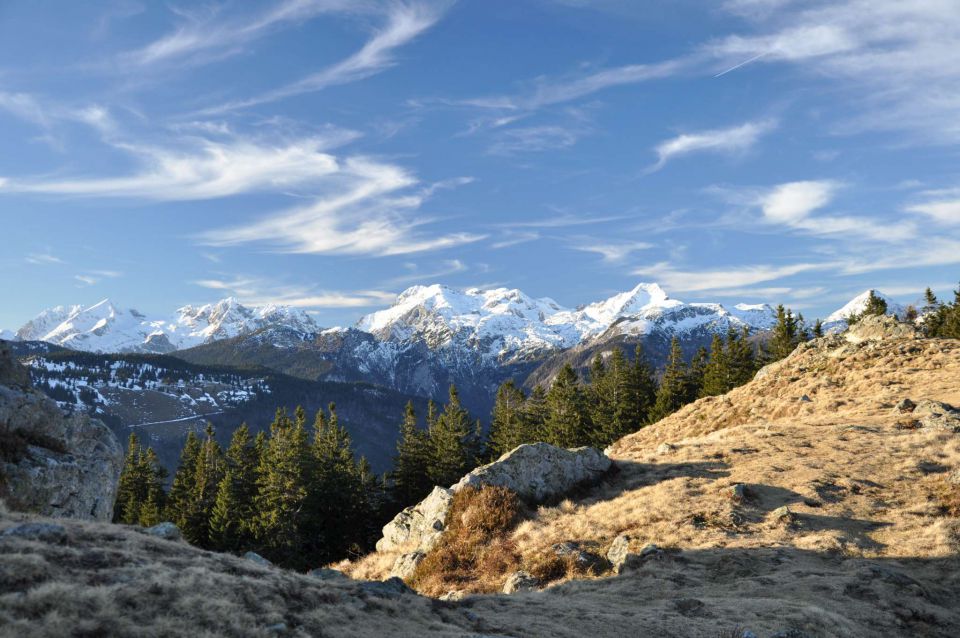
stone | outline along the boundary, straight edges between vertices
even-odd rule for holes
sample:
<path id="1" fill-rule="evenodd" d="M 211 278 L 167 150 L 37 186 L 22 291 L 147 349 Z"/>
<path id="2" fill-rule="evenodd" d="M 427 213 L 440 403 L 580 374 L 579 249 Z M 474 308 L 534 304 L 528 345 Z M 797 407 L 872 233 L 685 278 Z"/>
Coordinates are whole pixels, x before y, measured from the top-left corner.
<path id="1" fill-rule="evenodd" d="M 405 580 L 412 576 L 418 565 L 426 556 L 425 552 L 417 551 L 403 554 L 396 559 L 390 573 L 390 577 L 397 577 Z"/>
<path id="2" fill-rule="evenodd" d="M 32 522 L 18 525 L 9 528 L 0 533 L 0 537 L 13 537 L 40 541 L 50 543 L 61 543 L 66 541 L 67 537 L 66 529 L 61 525 L 56 524 Z"/>
<path id="3" fill-rule="evenodd" d="M 504 584 L 502 592 L 506 594 L 510 594 L 522 591 L 537 591 L 541 581 L 525 571 L 516 571 L 509 575 Z"/>
<path id="4" fill-rule="evenodd" d="M 265 627 L 265 631 L 272 633 L 286 633 L 288 628 L 285 623 L 281 622 L 276 624 Z"/>
<path id="5" fill-rule="evenodd" d="M 747 489 L 745 485 L 741 483 L 736 483 L 728 488 L 730 499 L 736 503 L 742 503 L 747 497 Z"/>
<path id="6" fill-rule="evenodd" d="M 604 571 L 609 567 L 609 563 L 601 556 L 593 552 L 583 549 L 579 543 L 571 541 L 568 541 L 552 545 L 553 550 L 558 557 L 565 558 L 572 558 L 574 563 L 580 570 L 598 573 Z"/>
<path id="7" fill-rule="evenodd" d="M 462 600 L 465 596 L 465 592 L 461 590 L 452 590 L 444 594 L 439 597 L 439 600 L 446 601 L 458 601 Z"/>
<path id="8" fill-rule="evenodd" d="M 243 558 L 264 567 L 272 567 L 273 563 L 267 559 L 256 553 L 251 551 L 247 551 L 243 556 Z"/>
<path id="9" fill-rule="evenodd" d="M 947 478 L 947 482 L 956 485 L 960 485 L 960 468 L 950 473 Z"/>
<path id="10" fill-rule="evenodd" d="M 321 580 L 346 580 L 349 578 L 342 571 L 330 568 L 317 568 L 306 572 L 308 576 Z"/>
<path id="11" fill-rule="evenodd" d="M 913 410 L 913 415 L 918 421 L 920 427 L 925 429 L 946 430 L 960 432 L 960 411 L 948 404 L 942 402 L 929 400 L 921 400 Z"/>
<path id="12" fill-rule="evenodd" d="M 376 545 L 376 551 L 427 552 L 434 547 L 445 529 L 445 521 L 454 493 L 467 487 L 498 486 L 510 489 L 531 505 L 561 497 L 576 487 L 599 480 L 611 468 L 611 461 L 598 449 L 587 447 L 568 450 L 544 443 L 522 445 L 507 453 L 494 462 L 475 469 L 450 488 L 437 487 L 421 502 L 405 509 L 383 528 L 383 535 Z"/>
<path id="13" fill-rule="evenodd" d="M 466 487 L 480 487 L 485 485 L 505 487 L 515 492 L 528 503 L 539 503 L 564 495 L 577 486 L 594 482 L 604 475 L 611 467 L 611 461 L 600 450 L 590 447 L 584 447 L 568 450 L 545 443 L 524 444 L 503 455 L 496 461 L 473 470 L 452 487 L 455 492 Z"/>
<path id="14" fill-rule="evenodd" d="M 32 512 L 45 516 L 78 518 L 108 521 L 112 519 L 118 481 L 123 461 L 123 449 L 113 432 L 100 421 L 81 414 L 66 417 L 51 398 L 30 387 L 29 377 L 4 343 L 0 348 L 0 438 L 19 440 L 21 449 L 13 456 L 0 461 L 0 476 L 5 484 L 7 506 L 12 510 Z"/>
<path id="15" fill-rule="evenodd" d="M 922 336 L 915 325 L 901 322 L 895 317 L 883 315 L 864 316 L 842 334 L 843 338 L 849 343 L 856 344 L 871 341 L 894 339 L 918 339 Z"/>
<path id="16" fill-rule="evenodd" d="M 913 412 L 916 407 L 916 404 L 908 398 L 904 398 L 895 405 L 894 412 L 902 414 L 909 413 Z"/>
<path id="17" fill-rule="evenodd" d="M 625 534 L 621 534 L 614 539 L 609 548 L 606 555 L 607 559 L 611 564 L 615 572 L 619 573 L 629 554 L 630 537 Z"/>
<path id="18" fill-rule="evenodd" d="M 146 534 L 171 541 L 179 541 L 183 538 L 181 532 L 177 526 L 171 522 L 163 522 L 143 530 Z"/>
<path id="19" fill-rule="evenodd" d="M 383 581 L 365 581 L 360 584 L 360 590 L 372 596 L 382 598 L 398 598 L 402 596 L 416 593 L 399 578 L 395 577 L 390 577 Z"/>
<path id="20" fill-rule="evenodd" d="M 436 486 L 429 495 L 416 505 L 406 508 L 383 528 L 383 536 L 376 544 L 377 551 L 410 550 L 427 552 L 436 544 L 445 528 L 445 521 L 453 496 L 453 490 Z"/>
<path id="21" fill-rule="evenodd" d="M 808 395 L 804 394 L 799 398 L 799 402 L 812 402 L 812 400 Z"/>
<path id="22" fill-rule="evenodd" d="M 786 505 L 777 508 L 771 512 L 770 518 L 772 522 L 777 524 L 790 525 L 795 519 L 795 515 Z"/>
<path id="23" fill-rule="evenodd" d="M 656 453 L 659 455 L 664 455 L 676 450 L 676 446 L 666 442 L 660 444 L 656 449 Z"/>
<path id="24" fill-rule="evenodd" d="M 662 556 L 663 552 L 656 544 L 651 543 L 644 546 L 639 553 L 640 558 L 654 557 L 658 557 Z"/>

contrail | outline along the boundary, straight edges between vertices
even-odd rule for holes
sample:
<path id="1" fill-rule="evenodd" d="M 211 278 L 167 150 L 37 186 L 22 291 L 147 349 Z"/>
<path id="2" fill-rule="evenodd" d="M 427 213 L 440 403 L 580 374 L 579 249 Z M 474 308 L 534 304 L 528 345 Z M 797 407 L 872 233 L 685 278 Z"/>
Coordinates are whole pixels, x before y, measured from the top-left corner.
<path id="1" fill-rule="evenodd" d="M 765 51 L 753 57 L 730 68 L 719 73 L 714 76 L 716 78 L 720 77 L 744 66 L 755 61 L 769 53 L 769 51 Z"/>

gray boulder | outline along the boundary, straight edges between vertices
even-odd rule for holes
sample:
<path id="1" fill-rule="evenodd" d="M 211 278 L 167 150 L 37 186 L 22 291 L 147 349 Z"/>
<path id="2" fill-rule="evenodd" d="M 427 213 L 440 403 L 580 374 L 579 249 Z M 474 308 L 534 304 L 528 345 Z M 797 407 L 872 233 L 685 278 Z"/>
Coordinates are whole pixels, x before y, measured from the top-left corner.
<path id="1" fill-rule="evenodd" d="M 624 533 L 615 538 L 607 552 L 606 556 L 616 573 L 620 573 L 624 564 L 629 556 L 630 537 Z"/>
<path id="2" fill-rule="evenodd" d="M 47 516 L 110 520 L 123 458 L 123 451 L 116 437 L 101 421 L 82 415 L 65 416 L 51 399 L 31 387 L 26 372 L 15 360 L 5 344 L 0 344 L 0 437 L 8 442 L 6 453 L 0 459 L 0 476 L 5 484 L 4 498 L 11 509 L 32 512 Z"/>
<path id="3" fill-rule="evenodd" d="M 345 580 L 349 578 L 340 570 L 329 568 L 317 568 L 309 571 L 306 575 L 321 580 Z"/>
<path id="4" fill-rule="evenodd" d="M 273 563 L 267 559 L 256 553 L 251 551 L 247 551 L 243 556 L 244 559 L 248 560 L 257 564 L 263 567 L 272 567 Z"/>
<path id="5" fill-rule="evenodd" d="M 149 535 L 166 540 L 173 541 L 179 541 L 183 538 L 181 532 L 177 526 L 171 522 L 163 522 L 145 529 L 144 532 Z"/>
<path id="6" fill-rule="evenodd" d="M 942 402 L 929 400 L 919 401 L 913 411 L 914 418 L 918 419 L 920 427 L 927 429 L 948 430 L 960 433 L 960 411 L 948 404 Z"/>
<path id="7" fill-rule="evenodd" d="M 503 587 L 502 592 L 506 594 L 510 594 L 522 591 L 536 591 L 540 585 L 540 581 L 526 571 L 517 571 L 509 575 Z"/>
<path id="8" fill-rule="evenodd" d="M 842 336 L 847 342 L 855 344 L 867 341 L 875 341 L 891 339 L 917 339 L 922 336 L 914 324 L 900 322 L 896 317 L 883 315 L 864 316 L 844 332 Z"/>
<path id="9" fill-rule="evenodd" d="M 416 592 L 406 585 L 400 578 L 394 577 L 390 577 L 383 581 L 366 581 L 361 583 L 359 587 L 361 591 L 369 595 L 380 598 L 398 598 L 402 596 L 411 594 L 416 595 Z"/>
<path id="10" fill-rule="evenodd" d="M 397 577 L 405 580 L 412 576 L 418 565 L 426 556 L 425 552 L 418 551 L 402 554 L 396 559 L 389 575 L 392 577 Z"/>
<path id="11" fill-rule="evenodd" d="M 426 552 L 433 548 L 445 529 L 445 521 L 454 493 L 466 487 L 499 486 L 511 489 L 528 503 L 535 504 L 561 497 L 579 485 L 596 481 L 610 469 L 611 462 L 600 450 L 588 447 L 568 450 L 544 443 L 522 444 L 496 461 L 475 469 L 450 488 L 437 487 L 421 502 L 405 509 L 383 528 L 383 537 L 375 544 L 378 551 Z"/>
<path id="12" fill-rule="evenodd" d="M 375 544 L 378 551 L 404 550 L 421 551 L 429 551 L 439 539 L 444 529 L 446 515 L 453 496 L 452 490 L 436 486 L 431 493 L 421 502 L 402 511 L 389 523 L 383 529 L 383 537 Z"/>

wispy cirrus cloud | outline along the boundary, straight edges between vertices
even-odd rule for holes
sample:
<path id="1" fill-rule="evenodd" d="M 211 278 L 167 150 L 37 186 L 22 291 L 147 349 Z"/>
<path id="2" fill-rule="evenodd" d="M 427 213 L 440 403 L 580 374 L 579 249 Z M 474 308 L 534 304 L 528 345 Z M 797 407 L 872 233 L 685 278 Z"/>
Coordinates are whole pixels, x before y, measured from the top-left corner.
<path id="1" fill-rule="evenodd" d="M 604 262 L 611 263 L 620 263 L 633 253 L 652 248 L 653 244 L 646 242 L 634 241 L 620 242 L 604 240 L 593 238 L 576 238 L 569 248 L 584 252 L 599 254 Z"/>
<path id="2" fill-rule="evenodd" d="M 207 114 L 225 112 L 274 102 L 294 96 L 318 91 L 331 87 L 361 80 L 381 72 L 395 64 L 394 50 L 411 42 L 438 22 L 451 2 L 447 1 L 436 2 L 399 2 L 386 4 L 386 23 L 372 35 L 359 50 L 340 61 L 321 70 L 310 74 L 294 82 L 258 95 L 222 104 L 202 111 Z"/>
<path id="3" fill-rule="evenodd" d="M 298 23 L 326 13 L 358 13 L 372 10 L 376 5 L 362 0 L 286 0 L 276 4 L 266 11 L 231 16 L 226 5 L 203 5 L 193 10 L 180 8 L 175 11 L 182 23 L 171 32 L 138 49 L 123 53 L 120 57 L 121 62 L 141 67 L 166 63 L 181 63 L 187 58 L 193 64 L 211 61 L 242 52 L 245 45 L 264 37 L 287 25 Z"/>
<path id="4" fill-rule="evenodd" d="M 679 291 L 694 292 L 738 288 L 778 280 L 802 273 L 827 268 L 823 263 L 800 263 L 783 265 L 761 264 L 718 269 L 681 270 L 666 262 L 661 262 L 652 265 L 633 269 L 632 274 L 651 278 L 671 289 Z"/>
<path id="5" fill-rule="evenodd" d="M 917 213 L 926 217 L 937 223 L 945 225 L 960 225 L 960 198 L 956 199 L 942 199 L 932 200 L 917 204 L 912 205 L 906 208 L 907 212 Z"/>
<path id="6" fill-rule="evenodd" d="M 47 252 L 48 253 L 29 253 L 25 258 L 26 262 L 36 265 L 60 264 L 64 263 L 62 259 L 54 255 Z"/>
<path id="7" fill-rule="evenodd" d="M 253 305 L 277 304 L 299 308 L 322 309 L 361 308 L 386 305 L 396 298 L 396 293 L 378 290 L 335 291 L 309 286 L 296 286 L 260 277 L 240 276 L 241 277 L 215 278 L 195 280 L 190 283 L 196 286 L 235 296 L 242 303 Z"/>
<path id="8" fill-rule="evenodd" d="M 648 173 L 659 170 L 665 166 L 667 162 L 675 158 L 699 152 L 708 152 L 730 154 L 742 153 L 753 147 L 762 136 L 774 130 L 778 124 L 775 120 L 767 119 L 751 122 L 747 122 L 739 126 L 682 134 L 658 144 L 655 149 L 658 159 L 656 163 L 647 170 Z"/>

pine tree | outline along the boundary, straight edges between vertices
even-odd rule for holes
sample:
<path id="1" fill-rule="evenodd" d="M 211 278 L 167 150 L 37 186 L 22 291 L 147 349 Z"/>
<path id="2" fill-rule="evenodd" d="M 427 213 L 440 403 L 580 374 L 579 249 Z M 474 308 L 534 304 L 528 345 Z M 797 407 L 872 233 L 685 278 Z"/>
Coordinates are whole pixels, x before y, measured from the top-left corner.
<path id="1" fill-rule="evenodd" d="M 738 333 L 734 330 L 729 330 L 727 336 L 726 353 L 729 369 L 729 377 L 727 387 L 727 391 L 744 384 L 752 379 L 758 369 L 770 362 L 771 358 L 768 351 L 762 349 L 755 355 L 754 350 L 749 341 L 749 329 L 745 327 Z"/>
<path id="2" fill-rule="evenodd" d="M 813 329 L 813 338 L 819 338 L 823 336 L 823 326 L 822 321 L 818 318 L 815 323 Z"/>
<path id="3" fill-rule="evenodd" d="M 687 393 L 685 399 L 685 404 L 694 401 L 700 397 L 704 384 L 704 380 L 707 367 L 709 363 L 709 354 L 706 348 L 701 346 L 697 351 L 691 361 L 687 378 Z"/>
<path id="4" fill-rule="evenodd" d="M 148 447 L 145 453 L 141 456 L 140 465 L 140 475 L 145 495 L 145 499 L 138 513 L 138 521 L 141 526 L 150 527 L 162 523 L 166 502 L 166 493 L 164 487 L 168 473 L 162 465 L 152 447 Z"/>
<path id="5" fill-rule="evenodd" d="M 715 396 L 729 392 L 730 377 L 729 362 L 724 342 L 719 334 L 714 334 L 711 343 L 708 361 L 704 369 L 703 380 L 700 396 Z"/>
<path id="6" fill-rule="evenodd" d="M 117 523 L 136 524 L 139 520 L 139 510 L 145 498 L 142 482 L 142 464 L 141 460 L 142 450 L 138 438 L 135 433 L 131 433 L 128 439 L 128 448 L 120 475 L 114 509 L 113 522 Z"/>
<path id="7" fill-rule="evenodd" d="M 615 423 L 616 415 L 616 392 L 613 368 L 605 365 L 602 355 L 598 354 L 593 359 L 590 371 L 589 382 L 584 389 L 583 394 L 593 428 L 591 444 L 599 444 L 598 441 L 616 429 Z"/>
<path id="8" fill-rule="evenodd" d="M 769 353 L 774 361 L 782 359 L 789 355 L 796 347 L 800 341 L 799 321 L 794 316 L 790 309 L 785 310 L 782 304 L 777 306 L 777 322 L 772 332 L 772 336 L 768 344 Z"/>
<path id="9" fill-rule="evenodd" d="M 252 531 L 250 523 L 254 512 L 253 508 L 257 485 L 256 474 L 258 462 L 257 453 L 250 436 L 248 426 L 244 423 L 234 431 L 224 459 L 225 467 L 223 477 L 218 486 L 216 498 L 210 521 L 210 539 L 214 548 L 223 551 L 238 551 L 252 542 Z"/>
<path id="10" fill-rule="evenodd" d="M 924 314 L 934 311 L 938 305 L 938 301 L 935 295 L 930 287 L 927 287 L 925 291 L 924 298 L 925 303 L 923 309 Z"/>
<path id="11" fill-rule="evenodd" d="M 195 469 L 189 503 L 187 509 L 185 525 L 181 530 L 185 539 L 192 544 L 205 548 L 210 547 L 210 520 L 215 503 L 219 484 L 223 477 L 223 464 L 222 451 L 215 438 L 212 424 L 208 423 L 206 430 L 206 437 L 202 444 L 196 457 Z"/>
<path id="12" fill-rule="evenodd" d="M 582 390 L 576 374 L 570 364 L 565 364 L 561 369 L 546 396 L 547 417 L 544 425 L 545 441 L 559 447 L 570 448 L 581 446 L 590 442 L 591 431 Z"/>
<path id="13" fill-rule="evenodd" d="M 875 291 L 870 290 L 865 308 L 862 314 L 864 316 L 877 316 L 886 314 L 888 307 L 887 302 L 882 298 L 875 294 Z"/>
<path id="14" fill-rule="evenodd" d="M 659 421 L 683 406 L 686 401 L 688 389 L 688 372 L 677 337 L 673 337 L 671 341 L 671 347 L 666 368 L 659 387 L 654 405 L 651 411 L 651 421 Z"/>
<path id="15" fill-rule="evenodd" d="M 300 547 L 301 522 L 304 504 L 307 496 L 307 480 L 305 462 L 307 451 L 307 438 L 303 427 L 290 419 L 285 409 L 280 408 L 271 426 L 271 433 L 258 468 L 258 491 L 256 501 L 256 532 L 258 542 L 271 560 L 282 562 L 294 559 Z"/>
<path id="16" fill-rule="evenodd" d="M 178 467 L 175 473 L 167 500 L 167 511 L 166 518 L 174 523 L 182 530 L 186 528 L 188 514 L 192 498 L 192 488 L 196 470 L 196 461 L 200 452 L 201 442 L 192 430 L 188 434 L 180 455 Z"/>
<path id="17" fill-rule="evenodd" d="M 406 404 L 404 419 L 400 428 L 400 435 L 397 446 L 397 454 L 394 459 L 394 468 L 391 474 L 393 481 L 393 494 L 396 501 L 403 507 L 416 503 L 428 494 L 432 486 L 427 470 L 429 462 L 429 443 L 426 432 L 417 426 L 417 418 L 412 401 Z"/>
<path id="18" fill-rule="evenodd" d="M 522 444 L 534 442 L 535 438 L 523 406 L 527 398 L 511 379 L 498 388 L 491 417 L 490 444 L 491 456 L 496 458 Z"/>
<path id="19" fill-rule="evenodd" d="M 428 472 L 433 485 L 449 486 L 471 469 L 474 460 L 470 456 L 469 443 L 468 438 L 472 436 L 473 421 L 467 412 L 462 408 L 456 386 L 450 385 L 449 400 L 429 431 L 430 453 Z"/>
<path id="20" fill-rule="evenodd" d="M 632 375 L 631 380 L 631 390 L 635 395 L 632 405 L 637 412 L 632 420 L 637 429 L 651 421 L 650 416 L 656 397 L 658 387 L 653 368 L 648 361 L 640 343 L 635 346 Z"/>

